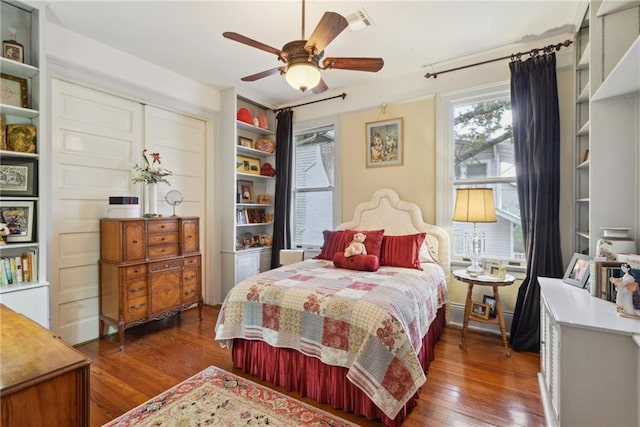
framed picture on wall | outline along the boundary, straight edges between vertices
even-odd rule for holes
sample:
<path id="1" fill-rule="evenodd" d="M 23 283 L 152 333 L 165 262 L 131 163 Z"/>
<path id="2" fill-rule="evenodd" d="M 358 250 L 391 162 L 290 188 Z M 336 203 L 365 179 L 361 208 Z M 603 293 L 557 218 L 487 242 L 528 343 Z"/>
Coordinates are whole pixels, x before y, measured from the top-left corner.
<path id="1" fill-rule="evenodd" d="M 371 122 L 366 124 L 366 167 L 395 166 L 403 164 L 403 118 L 390 119 L 390 120 Z"/>

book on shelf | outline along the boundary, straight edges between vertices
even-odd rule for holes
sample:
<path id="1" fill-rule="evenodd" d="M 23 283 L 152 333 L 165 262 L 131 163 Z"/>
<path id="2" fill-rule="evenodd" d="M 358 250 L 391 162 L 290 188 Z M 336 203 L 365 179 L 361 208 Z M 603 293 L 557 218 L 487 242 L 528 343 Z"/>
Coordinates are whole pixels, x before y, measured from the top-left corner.
<path id="1" fill-rule="evenodd" d="M 33 282 L 37 281 L 37 251 L 28 251 L 16 256 L 5 256 L 0 259 L 0 285 L 9 285 L 18 284 L 26 282 Z"/>

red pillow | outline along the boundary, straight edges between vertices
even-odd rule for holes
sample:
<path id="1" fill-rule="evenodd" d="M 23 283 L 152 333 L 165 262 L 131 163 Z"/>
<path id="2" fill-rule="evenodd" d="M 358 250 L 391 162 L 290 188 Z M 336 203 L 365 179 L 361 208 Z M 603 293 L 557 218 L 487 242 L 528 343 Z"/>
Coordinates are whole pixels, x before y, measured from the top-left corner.
<path id="1" fill-rule="evenodd" d="M 374 272 L 378 270 L 379 266 L 379 259 L 377 256 L 368 254 L 366 255 L 356 255 L 349 257 L 345 257 L 343 252 L 337 252 L 335 255 L 333 260 L 335 267 L 361 271 L 369 271 Z"/>
<path id="2" fill-rule="evenodd" d="M 366 235 L 366 238 L 364 242 L 366 250 L 368 255 L 374 255 L 379 258 L 383 239 L 384 235 L 384 229 L 379 230 L 369 230 L 365 231 L 357 230 L 346 230 L 344 233 L 343 240 L 344 246 L 342 249 L 343 252 L 353 239 L 353 236 L 357 233 L 362 233 Z"/>
<path id="3" fill-rule="evenodd" d="M 380 266 L 389 266 L 411 268 L 422 270 L 420 263 L 420 248 L 426 236 L 426 233 L 417 233 L 419 234 L 392 236 L 384 236 L 381 249 Z"/>
<path id="4" fill-rule="evenodd" d="M 313 258 L 318 259 L 323 259 L 333 261 L 335 252 L 343 252 L 345 247 L 343 241 L 344 231 L 336 231 L 324 230 L 323 233 L 324 239 L 324 243 L 320 254 Z"/>

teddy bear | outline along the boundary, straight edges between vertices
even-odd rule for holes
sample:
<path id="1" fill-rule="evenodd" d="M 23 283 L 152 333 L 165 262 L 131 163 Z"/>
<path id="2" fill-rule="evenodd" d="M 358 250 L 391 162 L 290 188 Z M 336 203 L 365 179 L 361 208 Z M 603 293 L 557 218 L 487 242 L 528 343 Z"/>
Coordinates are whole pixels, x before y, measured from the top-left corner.
<path id="1" fill-rule="evenodd" d="M 364 244 L 365 238 L 366 240 L 366 235 L 362 233 L 356 233 L 353 237 L 352 241 L 347 247 L 344 252 L 344 257 L 350 257 L 356 255 L 361 255 L 359 254 L 366 255 L 367 253 L 366 248 Z"/>

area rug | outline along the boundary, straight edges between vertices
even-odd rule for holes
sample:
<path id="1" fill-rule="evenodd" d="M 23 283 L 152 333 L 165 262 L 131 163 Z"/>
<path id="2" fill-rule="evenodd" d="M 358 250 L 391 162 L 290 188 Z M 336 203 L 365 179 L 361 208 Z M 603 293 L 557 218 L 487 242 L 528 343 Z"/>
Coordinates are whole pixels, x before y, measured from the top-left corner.
<path id="1" fill-rule="evenodd" d="M 258 425 L 281 426 L 357 426 L 327 412 L 326 412 L 216 367 L 211 366 L 199 373 L 104 425 L 103 427 L 140 426 L 248 426 Z"/>

